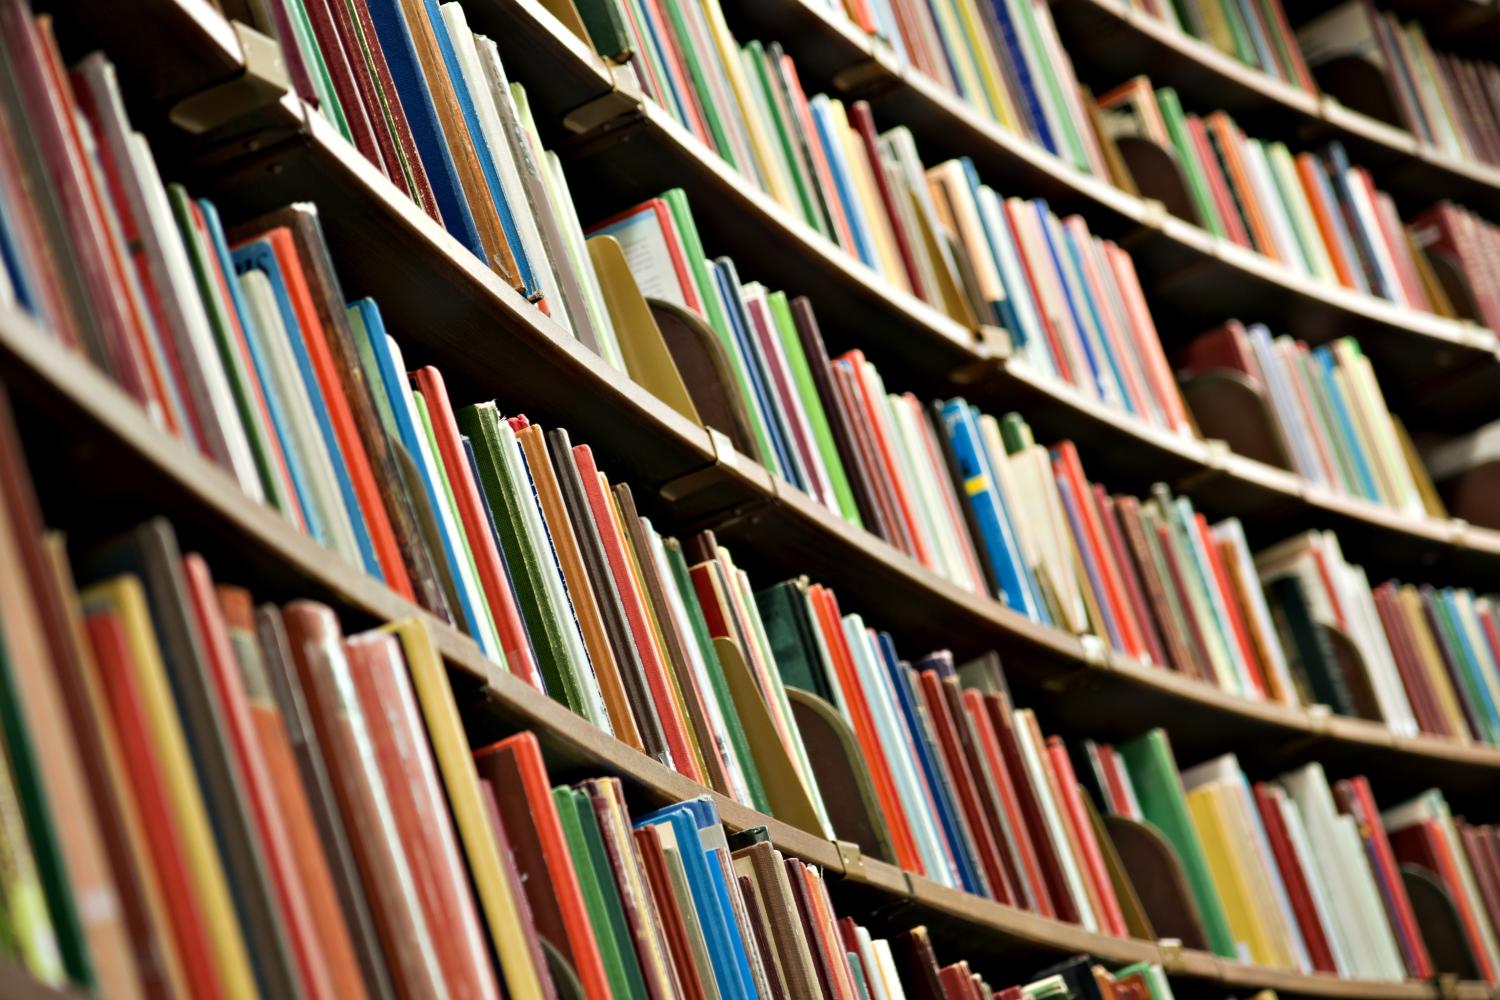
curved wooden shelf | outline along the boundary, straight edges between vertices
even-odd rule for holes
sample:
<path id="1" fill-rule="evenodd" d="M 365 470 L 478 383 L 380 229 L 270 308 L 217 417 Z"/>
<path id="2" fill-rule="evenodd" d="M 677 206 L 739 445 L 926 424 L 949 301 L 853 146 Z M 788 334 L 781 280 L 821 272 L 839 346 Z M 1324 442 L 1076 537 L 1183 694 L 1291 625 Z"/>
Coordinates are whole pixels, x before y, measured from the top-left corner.
<path id="1" fill-rule="evenodd" d="M 710 438 L 561 331 L 492 274 L 322 122 L 287 99 L 282 128 L 243 139 L 237 156 L 218 153 L 193 190 L 214 196 L 227 219 L 242 219 L 299 199 L 318 203 L 346 294 L 378 296 L 389 328 L 401 338 L 411 365 L 439 365 L 459 405 L 500 395 L 545 424 L 567 426 L 608 456 L 610 469 L 636 488 L 645 513 L 665 513 L 676 526 L 711 525 L 734 547 L 739 561 L 763 579 L 805 573 L 835 588 L 849 605 L 916 646 L 953 649 L 961 657 L 994 648 L 1009 657 L 1011 671 L 1044 716 L 1065 725 L 1082 720 L 1122 738 L 1152 724 L 1166 725 L 1187 755 L 1206 756 L 1236 747 L 1230 735 L 1265 737 L 1266 764 L 1287 765 L 1333 737 L 1304 710 L 1254 704 L 1166 670 L 1121 664 L 1077 637 L 1031 622 L 992 599 L 967 592 L 829 511 L 740 455 L 715 456 Z M 1414 550 L 1452 552 L 1376 506 L 1348 501 L 1308 504 L 1297 478 L 1234 456 L 1224 456 L 1193 489 L 1209 511 L 1244 512 L 1244 496 L 1264 495 L 1269 513 L 1281 502 L 1304 517 L 1331 517 L 1343 529 L 1373 527 L 1383 549 L 1406 537 Z M 1417 783 L 1431 750 L 1427 741 L 1399 748 L 1387 740 L 1376 757 Z M 1463 757 L 1451 769 L 1456 788 L 1477 790 L 1494 777 L 1484 751 L 1479 758 Z M 672 481 L 711 468 L 717 472 L 699 492 L 677 497 Z M 1200 727 L 1182 725 L 1185 711 L 1213 718 L 1206 741 Z M 1115 435 L 1123 421 L 1100 414 L 1088 425 Z M 1198 445 L 1172 442 L 1172 454 L 1191 465 Z M 1100 695 L 1083 701 L 1060 696 L 1085 682 Z M 1128 432 L 1164 454 L 1169 446 L 1144 430 Z M 1494 539 L 1493 553 L 1500 557 L 1500 535 L 1469 529 L 1468 537 Z M 1123 699 L 1135 707 L 1110 719 L 1107 709 Z M 1085 412 L 1082 401 L 1054 391 L 1064 406 Z M 581 389 L 600 405 L 572 406 Z M 491 349 L 495 336 L 505 336 L 505 351 Z M 1493 571 L 1500 559 L 1472 559 Z"/>
<path id="2" fill-rule="evenodd" d="M 24 318 L 0 314 L 0 372 L 25 418 L 21 421 L 49 514 L 62 516 L 76 546 L 126 525 L 147 511 L 171 516 L 186 546 L 203 552 L 227 579 L 254 583 L 256 598 L 279 601 L 301 596 L 324 601 L 336 609 L 348 630 L 414 616 L 426 621 L 449 668 L 471 740 L 480 741 L 525 727 L 539 734 L 552 778 L 563 780 L 609 772 L 625 780 L 631 801 L 641 808 L 708 794 L 733 830 L 765 826 L 778 849 L 824 868 L 839 899 L 856 900 L 876 928 L 927 924 L 942 955 L 967 956 L 980 970 L 1025 961 L 1036 964 L 1082 951 L 1113 964 L 1158 960 L 1175 977 L 1237 988 L 1273 986 L 1283 995 L 1378 1000 L 1440 1000 L 1432 985 L 1353 982 L 1225 963 L 1207 954 L 1096 934 L 932 883 L 883 863 L 841 852 L 835 844 L 715 794 L 602 732 L 484 657 L 472 641 L 303 537 L 272 511 L 248 499 L 226 474 L 174 439 L 162 436 L 132 401 L 103 376 L 54 343 Z M 40 987 L 0 966 L 0 994 L 31 1000 L 64 1000 L 74 994 Z M 78 480 L 128 484 L 129 501 L 103 506 L 77 493 Z M 1465 984 L 1467 997 L 1489 996 L 1484 986 Z"/>

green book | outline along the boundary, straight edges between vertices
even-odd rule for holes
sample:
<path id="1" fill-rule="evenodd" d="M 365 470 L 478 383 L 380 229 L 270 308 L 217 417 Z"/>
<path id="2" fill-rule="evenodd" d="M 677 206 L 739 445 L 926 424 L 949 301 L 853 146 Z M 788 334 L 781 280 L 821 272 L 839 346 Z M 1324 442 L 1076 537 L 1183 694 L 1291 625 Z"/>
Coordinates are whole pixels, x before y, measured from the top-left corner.
<path id="1" fill-rule="evenodd" d="M 644 985 L 616 891 L 614 897 L 615 909 L 610 908 L 607 893 L 615 889 L 612 874 L 604 857 L 596 822 L 590 829 L 586 822 L 594 817 L 586 793 L 564 786 L 553 788 L 553 796 L 603 964 L 615 998 L 645 998 Z"/>
<path id="2" fill-rule="evenodd" d="M 755 808 L 762 813 L 770 813 L 770 804 L 719 660 L 690 576 L 690 572 L 680 544 L 676 539 L 668 538 L 663 543 L 668 564 L 692 632 L 692 639 L 705 665 L 714 698 L 718 704 L 730 742 Z"/>
<path id="3" fill-rule="evenodd" d="M 999 422 L 1002 441 L 1008 454 L 1016 454 L 1025 450 L 1036 442 L 1030 426 L 1019 413 L 1013 411 L 1004 415 Z"/>
<path id="4" fill-rule="evenodd" d="M 829 675 L 829 665 L 825 662 L 819 647 L 805 583 L 797 580 L 788 580 L 756 593 L 755 598 L 776 665 L 784 684 L 816 695 L 837 708 L 840 704 Z"/>
<path id="5" fill-rule="evenodd" d="M 863 527 L 858 507 L 829 422 L 785 292 L 777 291 L 767 296 L 776 331 L 782 345 L 819 452 L 836 498 L 840 513 L 855 526 Z"/>
<path id="6" fill-rule="evenodd" d="M 1249 66 L 1259 66 L 1259 60 L 1250 35 L 1250 29 L 1236 0 L 1218 0 L 1223 11 L 1223 15 L 1231 34 L 1236 57 L 1243 63 Z"/>
<path id="7" fill-rule="evenodd" d="M 570 609 L 554 602 L 545 574 L 556 570 L 547 539 L 536 537 L 522 504 L 536 504 L 520 460 L 513 432 L 504 424 L 493 401 L 466 407 L 456 415 L 459 427 L 472 443 L 481 487 L 490 510 L 516 594 L 548 693 L 578 714 L 588 718 L 577 667 L 564 630 L 572 625 Z"/>
<path id="8" fill-rule="evenodd" d="M 697 105 L 701 108 L 714 149 L 721 158 L 732 167 L 743 171 L 752 165 L 742 165 L 737 162 L 730 137 L 715 95 L 715 91 L 696 45 L 691 43 L 693 35 L 688 25 L 679 0 L 663 0 L 672 24 L 670 29 L 677 39 L 687 43 L 679 45 L 695 95 Z"/>
<path id="9" fill-rule="evenodd" d="M 1203 168 L 1187 130 L 1185 115 L 1178 96 L 1173 88 L 1163 87 L 1156 91 L 1157 103 L 1189 188 L 1191 196 L 1202 220 L 1203 228 L 1220 238 L 1225 235 L 1223 224 L 1213 200 Z"/>
<path id="10" fill-rule="evenodd" d="M 1210 948 L 1217 955 L 1231 959 L 1239 957 L 1222 905 L 1214 886 L 1201 845 L 1187 807 L 1185 793 L 1166 732 L 1158 727 L 1116 748 L 1123 758 L 1144 815 L 1170 842 L 1182 865 L 1200 914 Z"/>
<path id="11" fill-rule="evenodd" d="M 624 61 L 631 53 L 631 41 L 618 0 L 571 0 L 587 31 L 591 42 L 600 55 L 613 62 Z"/>
<path id="12" fill-rule="evenodd" d="M 319 106 L 331 123 L 346 140 L 352 142 L 352 134 L 326 65 L 322 50 L 318 43 L 308 15 L 302 0 L 280 0 L 288 13 L 295 37 L 294 43 L 301 53 L 313 79 L 314 87 L 318 94 Z"/>
<path id="13" fill-rule="evenodd" d="M 762 92 L 768 116 L 771 121 L 778 145 L 799 199 L 805 221 L 825 237 L 829 236 L 822 217 L 809 193 L 811 182 L 808 167 L 799 155 L 788 130 L 787 111 L 782 106 L 779 95 L 768 70 L 768 56 L 760 41 L 751 41 L 742 51 L 742 56 L 752 77 Z"/>

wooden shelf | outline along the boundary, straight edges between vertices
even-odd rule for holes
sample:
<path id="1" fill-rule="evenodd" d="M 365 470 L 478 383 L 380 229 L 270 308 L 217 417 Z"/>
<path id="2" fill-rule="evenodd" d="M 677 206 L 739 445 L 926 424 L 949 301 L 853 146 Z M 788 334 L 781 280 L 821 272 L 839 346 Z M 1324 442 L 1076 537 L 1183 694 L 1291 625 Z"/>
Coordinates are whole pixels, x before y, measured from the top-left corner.
<path id="1" fill-rule="evenodd" d="M 84 1000 L 85 994 L 70 988 L 50 986 L 35 979 L 30 973 L 10 959 L 0 960 L 0 996 L 8 1000 Z"/>
<path id="2" fill-rule="evenodd" d="M 611 472 L 634 487 L 644 510 L 682 529 L 712 525 L 759 580 L 804 574 L 836 588 L 848 609 L 892 631 L 910 648 L 950 648 L 961 657 L 993 648 L 1005 656 L 1018 687 L 1046 718 L 1064 728 L 1084 724 L 1103 738 L 1127 737 L 1150 725 L 1166 725 L 1186 758 L 1200 758 L 1237 748 L 1236 737 L 1255 737 L 1251 760 L 1270 768 L 1301 762 L 1332 735 L 1309 711 L 1249 702 L 1163 669 L 1139 667 L 1091 652 L 1079 638 L 1031 622 L 992 599 L 968 593 L 876 538 L 852 526 L 740 455 L 714 456 L 709 437 L 581 346 L 489 272 L 320 120 L 287 99 L 279 127 L 243 139 L 243 148 L 220 151 L 192 188 L 215 197 L 226 219 L 242 219 L 296 200 L 318 203 L 346 295 L 376 294 L 391 330 L 401 339 L 410 365 L 438 364 L 459 404 L 497 397 L 547 425 L 562 425 L 601 451 Z M 1285 526 L 1287 514 L 1367 535 L 1375 545 L 1348 550 L 1355 559 L 1380 551 L 1411 553 L 1395 570 L 1403 574 L 1435 552 L 1485 581 L 1500 563 L 1500 533 L 1414 525 L 1373 505 L 1308 493 L 1295 476 L 1225 454 L 1188 479 L 1207 512 L 1243 514 L 1249 525 Z M 1451 762 L 1426 741 L 1398 748 L 1386 740 L 1375 757 L 1404 776 L 1403 789 L 1420 782 L 1431 760 L 1448 762 L 1457 796 L 1476 792 L 1494 777 L 1487 751 Z M 1170 450 L 1155 432 L 1134 429 L 1110 413 L 1077 424 L 1099 435 L 1101 455 L 1120 434 L 1150 443 L 1154 457 Z M 658 495 L 682 477 L 711 467 L 717 472 L 703 490 L 669 501 Z M 1083 401 L 1053 386 L 1058 409 L 1088 413 Z M 1170 448 L 1185 468 L 1201 461 L 1196 443 Z M 597 405 L 576 407 L 580 394 Z"/>
<path id="3" fill-rule="evenodd" d="M 122 391 L 21 317 L 0 315 L 0 373 L 15 401 L 48 515 L 61 516 L 74 546 L 117 529 L 148 512 L 171 516 L 186 547 L 203 552 L 225 581 L 252 584 L 257 599 L 281 601 L 303 596 L 330 603 L 349 631 L 413 616 L 426 621 L 449 668 L 471 740 L 478 743 L 524 727 L 539 734 L 552 778 L 560 781 L 607 772 L 622 778 L 637 809 L 708 794 L 731 829 L 765 826 L 777 848 L 826 869 L 839 899 L 861 901 L 860 915 L 876 927 L 897 928 L 923 922 L 932 930 L 940 954 L 969 957 L 979 969 L 1026 968 L 1082 951 L 1113 964 L 1159 960 L 1189 988 L 1195 980 L 1249 989 L 1274 985 L 1283 995 L 1381 1000 L 1437 1000 L 1437 990 L 1426 985 L 1349 982 L 1223 963 L 1208 955 L 1098 934 L 946 888 L 872 859 L 846 859 L 834 844 L 713 793 L 605 734 L 485 658 L 470 639 L 402 599 L 299 534 L 272 511 L 247 499 L 228 476 L 176 440 L 164 437 Z M 72 994 L 35 987 L 21 976 L 14 989 L 0 967 L 0 996 L 60 1000 Z M 96 484 L 91 496 L 79 496 L 80 481 Z M 1492 777 L 1500 761 L 1487 761 Z"/>

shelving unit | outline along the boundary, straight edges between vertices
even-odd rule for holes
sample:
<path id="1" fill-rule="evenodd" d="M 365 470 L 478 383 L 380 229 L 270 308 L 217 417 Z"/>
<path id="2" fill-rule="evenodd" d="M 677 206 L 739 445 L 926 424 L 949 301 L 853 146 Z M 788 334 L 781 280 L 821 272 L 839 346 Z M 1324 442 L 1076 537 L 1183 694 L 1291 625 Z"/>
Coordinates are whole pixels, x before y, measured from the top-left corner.
<path id="1" fill-rule="evenodd" d="M 974 955 L 973 942 L 983 942 L 981 964 L 1034 963 L 1041 956 L 1087 952 L 1114 964 L 1158 960 L 1191 991 L 1216 986 L 1257 989 L 1273 985 L 1283 997 L 1440 1000 L 1435 985 L 1350 982 L 1320 975 L 1304 976 L 1222 962 L 1210 955 L 1155 943 L 1109 937 L 937 885 L 721 797 L 606 734 L 485 658 L 470 639 L 329 554 L 295 531 L 273 512 L 249 500 L 227 476 L 177 441 L 164 438 L 131 400 L 102 376 L 84 367 L 22 317 L 0 314 L 0 366 L 26 427 L 53 440 L 61 430 L 70 447 L 32 455 L 45 504 L 78 545 L 152 512 L 171 517 L 187 549 L 202 551 L 215 566 L 230 567 L 234 579 L 254 580 L 256 599 L 277 600 L 305 597 L 329 603 L 350 630 L 415 616 L 426 622 L 449 669 L 467 726 L 477 741 L 524 728 L 539 734 L 551 775 L 558 779 L 609 772 L 626 780 L 633 801 L 650 806 L 708 794 L 731 829 L 766 826 L 777 849 L 824 868 L 839 898 L 864 902 L 877 919 L 897 924 L 926 923 L 939 945 Z M 77 495 L 78 479 L 86 475 L 98 493 L 121 483 L 105 515 Z M 0 995 L 24 1000 L 72 996 L 25 983 L 13 994 L 0 966 Z M 1484 751 L 1469 762 L 1487 775 L 1480 785 L 1490 787 L 1500 771 L 1500 751 Z M 1422 768 L 1462 766 L 1456 754 L 1422 760 Z M 1388 748 L 1394 754 L 1426 759 L 1431 747 Z M 1490 996 L 1483 987 L 1466 984 L 1462 994 L 1468 1000 Z"/>
<path id="2" fill-rule="evenodd" d="M 1013 683 L 1049 726 L 1113 739 L 1163 724 L 1184 761 L 1236 749 L 1248 768 L 1266 773 L 1317 758 L 1334 774 L 1371 771 L 1393 792 L 1416 791 L 1438 778 L 1455 809 L 1493 810 L 1500 748 L 1393 735 L 1381 724 L 1242 699 L 1190 678 L 1107 654 L 951 584 L 738 455 L 592 354 L 499 280 L 301 104 L 289 96 L 260 110 L 251 129 L 230 137 L 212 130 L 179 168 L 234 221 L 295 201 L 316 202 L 347 295 L 375 294 L 411 365 L 438 364 L 460 404 L 494 397 L 597 448 L 606 471 L 635 487 L 644 511 L 682 530 L 711 525 L 753 574 L 807 573 L 908 644 L 1000 651 Z M 696 215 L 710 247 L 734 255 L 748 276 L 813 297 L 833 346 L 859 347 L 902 371 L 905 389 L 963 394 L 986 409 L 1020 409 L 1045 435 L 1077 439 L 1092 473 L 1118 489 L 1169 480 L 1209 513 L 1241 516 L 1254 536 L 1314 526 L 1336 528 L 1367 568 L 1466 584 L 1500 579 L 1500 533 L 1439 519 L 1417 519 L 1311 488 L 1294 475 L 1124 418 L 1070 388 L 1039 377 L 915 298 L 897 291 L 753 188 L 658 109 L 621 87 L 610 69 L 533 0 L 468 0 L 470 23 L 496 37 L 556 140 L 582 132 L 562 145 L 596 216 L 679 184 L 695 205 L 717 202 L 733 210 Z M 971 154 L 985 179 L 1009 193 L 1046 196 L 1132 249 L 1168 342 L 1235 313 L 1317 340 L 1356 331 L 1388 381 L 1394 410 L 1437 429 L 1471 425 L 1500 399 L 1500 350 L 1493 334 L 1303 279 L 1070 168 L 895 62 L 887 50 L 805 0 L 756 0 L 729 6 L 746 30 L 786 42 L 807 77 L 870 99 L 884 124 L 908 123 L 928 156 Z M 554 777 L 616 773 L 642 804 L 713 794 L 592 727 L 486 659 L 466 636 L 329 556 L 184 446 L 162 436 L 121 392 L 18 316 L 0 314 L 0 376 L 29 417 L 22 426 L 68 449 L 30 449 L 49 512 L 81 537 L 164 512 L 191 542 L 267 600 L 310 597 L 330 603 L 350 628 L 417 614 L 432 627 L 475 736 L 527 728 L 539 733 Z M 1258 968 L 1163 944 L 1102 936 L 934 884 L 714 795 L 730 828 L 768 827 L 776 847 L 826 869 L 839 896 L 888 924 L 927 923 L 939 945 L 1006 967 L 1085 951 L 1111 963 L 1162 962 L 1186 997 L 1273 988 L 1282 996 L 1386 1000 L 1452 1000 L 1437 984 L 1358 982 Z M 1152 65 L 1234 109 L 1273 114 L 1411 167 L 1411 187 L 1438 184 L 1478 206 L 1500 205 L 1500 171 L 1447 161 L 1340 107 L 1308 98 L 1103 0 L 1057 0 L 1053 10 L 1069 31 L 1113 31 L 1122 65 Z M 203 0 L 79 0 L 72 13 L 129 72 L 132 99 L 159 111 L 244 72 L 236 31 Z M 68 998 L 0 965 L 0 997 Z M 1488 25 L 1500 22 L 1496 5 L 1443 0 L 1456 20 L 1481 7 Z M 1493 998 L 1488 987 L 1465 982 L 1455 993 L 1464 1000 Z M 93 502 L 100 491 L 118 492 L 102 520 Z M 164 43 L 182 59 L 149 58 Z"/>

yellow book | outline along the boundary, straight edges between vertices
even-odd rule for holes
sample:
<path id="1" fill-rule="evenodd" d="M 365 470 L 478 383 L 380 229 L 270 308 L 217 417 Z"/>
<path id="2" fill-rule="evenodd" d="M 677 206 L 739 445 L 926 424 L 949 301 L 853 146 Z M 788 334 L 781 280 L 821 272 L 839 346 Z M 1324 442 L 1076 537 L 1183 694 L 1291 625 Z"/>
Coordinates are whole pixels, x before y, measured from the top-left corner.
<path id="1" fill-rule="evenodd" d="M 137 577 L 126 575 L 88 588 L 82 595 L 85 611 L 108 610 L 116 614 L 124 627 L 141 699 L 184 850 L 226 993 L 230 998 L 254 998 L 258 995 L 244 939 L 189 752 L 152 625 L 142 585 Z"/>
<path id="2" fill-rule="evenodd" d="M 400 642 L 475 887 L 490 933 L 509 995 L 516 997 L 542 996 L 541 981 L 524 934 L 518 904 L 505 873 L 461 719 L 450 687 L 446 669 L 425 625 L 415 617 L 383 626 L 381 630 L 394 636 Z"/>
<path id="3" fill-rule="evenodd" d="M 1000 73 L 1001 59 L 993 47 L 990 34 L 984 27 L 981 15 L 974 0 L 957 0 L 957 12 L 965 34 L 964 41 L 974 53 L 979 78 L 994 117 L 1003 126 L 1012 130 L 1016 129 L 1017 115 L 1009 92 Z"/>
<path id="4" fill-rule="evenodd" d="M 757 90 L 748 80 L 739 49 L 728 27 L 718 0 L 699 0 L 731 90 L 740 107 L 751 151 L 768 186 L 768 193 L 787 209 L 800 214 L 800 206 L 793 184 L 787 175 L 784 161 L 776 152 Z"/>
<path id="5" fill-rule="evenodd" d="M 1261 918 L 1247 874 L 1239 862 L 1239 851 L 1252 849 L 1251 845 L 1239 843 L 1233 834 L 1223 799 L 1224 794 L 1233 791 L 1223 785 L 1215 784 L 1188 791 L 1186 797 L 1194 827 L 1202 844 L 1212 880 L 1221 900 L 1232 933 L 1241 946 L 1248 949 L 1251 962 L 1269 966 L 1278 966 L 1278 953 Z"/>

